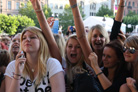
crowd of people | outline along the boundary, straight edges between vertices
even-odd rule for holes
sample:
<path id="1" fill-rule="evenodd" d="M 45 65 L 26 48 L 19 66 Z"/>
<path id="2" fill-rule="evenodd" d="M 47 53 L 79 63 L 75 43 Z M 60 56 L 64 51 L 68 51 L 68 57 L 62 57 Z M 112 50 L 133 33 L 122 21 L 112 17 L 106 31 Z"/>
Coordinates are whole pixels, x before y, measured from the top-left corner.
<path id="1" fill-rule="evenodd" d="M 85 28 L 83 22 L 79 9 L 77 5 L 77 0 L 69 0 L 73 15 L 74 21 L 75 26 L 69 26 L 67 34 L 69 36 L 65 39 L 62 34 L 53 34 L 51 30 L 54 22 L 54 17 L 46 18 L 43 13 L 40 0 L 30 0 L 40 25 L 40 28 L 34 27 L 35 26 L 25 28 L 22 32 L 15 35 L 12 39 L 5 37 L 1 38 L 0 43 L 0 92 L 62 92 L 138 92 L 138 39 L 138 35 L 131 35 L 127 37 L 121 32 L 120 28 L 122 23 L 124 10 L 125 0 L 120 0 L 118 10 L 114 20 L 110 36 L 103 26 L 99 25 L 92 26 L 87 33 Z"/>

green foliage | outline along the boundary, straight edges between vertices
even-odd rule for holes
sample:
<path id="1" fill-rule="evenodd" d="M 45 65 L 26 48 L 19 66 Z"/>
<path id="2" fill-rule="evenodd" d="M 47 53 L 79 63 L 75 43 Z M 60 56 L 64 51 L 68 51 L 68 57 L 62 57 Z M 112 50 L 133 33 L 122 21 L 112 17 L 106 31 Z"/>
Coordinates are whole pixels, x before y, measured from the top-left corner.
<path id="1" fill-rule="evenodd" d="M 8 35 L 14 35 L 16 33 L 21 32 L 21 29 L 22 31 L 24 27 L 30 26 L 34 26 L 35 25 L 33 21 L 34 20 L 32 20 L 29 18 L 25 16 L 9 16 L 1 14 L 0 15 L 0 20 L 1 18 L 0 23 L 0 33 L 4 33 L 3 32 L 10 34 Z"/>
<path id="2" fill-rule="evenodd" d="M 32 5 L 30 1 L 28 1 L 26 6 L 23 4 L 21 4 L 21 8 L 19 10 L 19 14 L 26 16 L 34 20 L 36 26 L 39 27 L 40 27 L 39 24 L 37 17 L 33 9 Z M 50 8 L 47 7 L 47 5 L 44 5 L 43 8 L 44 13 L 46 17 L 50 17 L 52 13 Z"/>
<path id="3" fill-rule="evenodd" d="M 74 26 L 74 21 L 73 17 L 72 10 L 69 5 L 65 5 L 64 12 L 61 14 L 59 14 L 59 23 L 63 28 L 64 31 L 62 32 L 66 33 L 68 26 Z M 81 5 L 79 8 L 82 18 L 86 17 L 85 16 L 83 12 L 82 11 Z"/>
<path id="4" fill-rule="evenodd" d="M 123 20 L 123 21 L 127 26 L 129 24 L 134 25 L 138 25 L 138 15 L 134 15 L 132 16 L 125 16 Z M 126 27 L 126 32 L 132 32 L 133 31 L 133 27 L 131 28 Z"/>
<path id="5" fill-rule="evenodd" d="M 126 15 L 129 16 L 133 16 L 137 15 L 137 14 L 131 11 L 128 11 L 130 12 Z"/>
<path id="6" fill-rule="evenodd" d="M 97 16 L 106 16 L 104 15 L 108 16 L 106 15 L 110 16 L 113 16 L 113 11 L 108 9 L 108 7 L 105 7 L 103 4 L 99 9 L 96 15 Z"/>

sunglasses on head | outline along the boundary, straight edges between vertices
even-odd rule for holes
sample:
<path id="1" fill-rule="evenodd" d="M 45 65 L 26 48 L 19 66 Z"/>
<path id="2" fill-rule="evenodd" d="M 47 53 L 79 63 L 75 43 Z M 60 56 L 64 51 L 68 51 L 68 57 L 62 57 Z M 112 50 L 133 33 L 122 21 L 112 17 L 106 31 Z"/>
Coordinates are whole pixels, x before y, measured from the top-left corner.
<path id="1" fill-rule="evenodd" d="M 126 52 L 127 49 L 131 54 L 133 54 L 137 51 L 136 50 L 134 47 L 130 47 L 128 48 L 124 46 L 123 48 L 123 52 Z"/>

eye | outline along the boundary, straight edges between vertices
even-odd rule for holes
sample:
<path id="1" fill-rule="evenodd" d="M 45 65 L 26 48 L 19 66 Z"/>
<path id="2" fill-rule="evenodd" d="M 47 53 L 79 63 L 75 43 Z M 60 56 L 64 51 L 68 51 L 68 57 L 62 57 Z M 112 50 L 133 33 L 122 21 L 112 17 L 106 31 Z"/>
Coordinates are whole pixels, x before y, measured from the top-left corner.
<path id="1" fill-rule="evenodd" d="M 27 37 L 23 37 L 22 40 L 25 40 L 26 38 Z"/>
<path id="2" fill-rule="evenodd" d="M 33 36 L 29 38 L 33 39 L 36 39 L 38 37 Z"/>
<path id="3" fill-rule="evenodd" d="M 97 38 L 97 35 L 93 35 L 94 38 Z"/>
<path id="4" fill-rule="evenodd" d="M 67 46 L 70 48 L 72 48 L 72 45 Z"/>
<path id="5" fill-rule="evenodd" d="M 77 47 L 77 48 L 81 48 L 79 44 Z"/>
<path id="6" fill-rule="evenodd" d="M 11 42 L 16 42 L 16 40 L 14 40 Z"/>
<path id="7" fill-rule="evenodd" d="M 101 35 L 100 34 L 100 38 L 103 38 L 105 36 Z"/>

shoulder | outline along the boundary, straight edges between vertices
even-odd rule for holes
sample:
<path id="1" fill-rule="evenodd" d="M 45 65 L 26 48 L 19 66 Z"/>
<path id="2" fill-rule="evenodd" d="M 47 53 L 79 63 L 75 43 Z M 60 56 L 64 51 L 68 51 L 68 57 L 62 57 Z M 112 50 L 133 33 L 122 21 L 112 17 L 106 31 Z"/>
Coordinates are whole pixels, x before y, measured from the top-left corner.
<path id="1" fill-rule="evenodd" d="M 53 58 L 49 58 L 47 62 L 47 70 L 49 73 L 49 77 L 53 76 L 53 75 L 62 71 L 63 71 L 62 67 L 60 63 L 57 59 Z"/>
<path id="2" fill-rule="evenodd" d="M 11 77 L 12 77 L 12 74 L 15 70 L 15 60 L 13 61 L 11 61 L 8 65 L 7 67 L 4 75 Z"/>
<path id="3" fill-rule="evenodd" d="M 122 84 L 120 88 L 120 92 L 131 92 L 126 83 L 124 84 Z"/>

